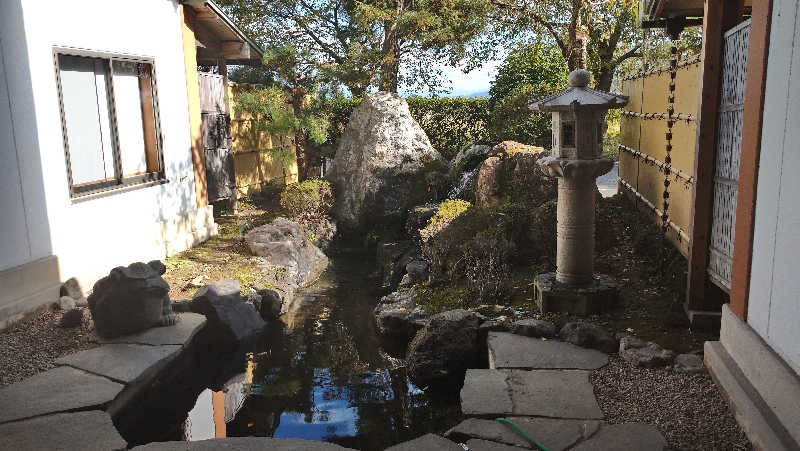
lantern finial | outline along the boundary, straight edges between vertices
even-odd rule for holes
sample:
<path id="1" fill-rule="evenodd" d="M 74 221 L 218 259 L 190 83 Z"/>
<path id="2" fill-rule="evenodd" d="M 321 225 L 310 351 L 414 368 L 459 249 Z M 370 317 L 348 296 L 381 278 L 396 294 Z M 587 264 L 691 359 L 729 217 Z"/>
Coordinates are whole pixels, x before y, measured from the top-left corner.
<path id="1" fill-rule="evenodd" d="M 573 87 L 587 87 L 589 83 L 590 79 L 590 74 L 587 70 L 583 69 L 577 69 L 568 74 L 568 86 Z"/>

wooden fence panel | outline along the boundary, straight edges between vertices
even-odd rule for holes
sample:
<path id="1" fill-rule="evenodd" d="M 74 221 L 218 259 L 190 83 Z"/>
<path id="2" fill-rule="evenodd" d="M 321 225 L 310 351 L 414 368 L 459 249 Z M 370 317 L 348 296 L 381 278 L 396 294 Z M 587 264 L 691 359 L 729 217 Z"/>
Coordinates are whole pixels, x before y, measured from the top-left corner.
<path id="1" fill-rule="evenodd" d="M 653 220 L 660 225 L 663 206 L 664 178 L 663 166 L 666 155 L 666 145 L 669 71 L 662 68 L 621 81 L 622 95 L 629 96 L 629 102 L 624 111 L 620 123 L 620 155 L 619 172 L 623 191 L 652 213 Z M 698 95 L 699 62 L 695 59 L 679 65 L 676 76 L 675 107 L 674 114 L 681 118 L 673 124 L 672 135 L 670 193 L 668 214 L 669 224 L 667 236 L 684 255 L 688 254 L 688 231 L 690 222 L 694 168 Z"/>
<path id="2" fill-rule="evenodd" d="M 236 111 L 235 98 L 236 94 L 251 87 L 234 83 L 229 83 L 228 90 L 228 97 L 231 108 L 231 123 L 232 145 L 234 153 L 234 163 L 236 174 L 236 184 L 238 195 L 243 196 L 261 191 L 265 185 L 272 183 L 289 184 L 297 181 L 297 165 L 294 157 L 287 167 L 283 167 L 281 163 L 270 156 L 269 149 L 284 144 L 288 144 L 292 150 L 291 138 L 287 137 L 272 136 L 268 133 L 256 131 L 253 127 L 252 116 Z"/>

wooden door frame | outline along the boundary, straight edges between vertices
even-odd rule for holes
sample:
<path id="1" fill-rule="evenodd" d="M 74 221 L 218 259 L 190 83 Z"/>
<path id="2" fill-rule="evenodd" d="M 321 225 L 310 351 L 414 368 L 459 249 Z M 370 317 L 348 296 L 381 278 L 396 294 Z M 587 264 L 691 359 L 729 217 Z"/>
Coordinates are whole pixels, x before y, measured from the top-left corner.
<path id="1" fill-rule="evenodd" d="M 755 212 L 763 119 L 763 113 L 773 0 L 763 0 L 757 2 L 753 2 L 745 97 L 737 202 L 730 301 L 730 308 L 741 320 L 746 321 L 749 296 L 755 218 Z"/>

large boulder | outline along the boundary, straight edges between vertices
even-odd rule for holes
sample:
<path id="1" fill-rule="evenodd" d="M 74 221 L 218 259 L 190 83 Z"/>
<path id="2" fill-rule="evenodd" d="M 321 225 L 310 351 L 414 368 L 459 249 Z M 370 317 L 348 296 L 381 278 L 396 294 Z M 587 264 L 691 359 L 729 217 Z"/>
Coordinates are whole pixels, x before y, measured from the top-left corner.
<path id="1" fill-rule="evenodd" d="M 236 345 L 247 342 L 255 337 L 266 326 L 264 321 L 251 303 L 244 302 L 240 295 L 241 287 L 238 281 L 226 279 L 200 288 L 196 293 L 191 302 L 192 311 L 206 316 L 209 332 L 223 343 Z"/>
<path id="2" fill-rule="evenodd" d="M 444 183 L 446 164 L 438 152 L 434 149 L 425 133 L 411 115 L 406 101 L 398 95 L 384 92 L 366 94 L 360 106 L 355 109 L 340 139 L 336 155 L 326 176 L 334 185 L 336 198 L 334 215 L 344 229 L 354 230 L 363 228 L 366 224 L 386 223 L 401 219 L 410 208 L 423 202 L 438 193 Z"/>
<path id="3" fill-rule="evenodd" d="M 482 321 L 481 317 L 473 312 L 459 309 L 441 313 L 433 316 L 423 329 L 419 331 L 409 346 L 407 354 L 407 366 L 409 375 L 416 384 L 424 387 L 432 384 L 456 380 L 462 378 L 468 368 L 474 368 L 479 362 L 479 356 L 478 329 Z"/>
<path id="4" fill-rule="evenodd" d="M 267 275 L 276 278 L 275 282 L 292 285 L 296 287 L 305 287 L 316 281 L 328 265 L 328 259 L 323 252 L 308 239 L 300 225 L 280 216 L 270 223 L 253 229 L 246 234 L 245 240 L 252 253 L 261 258 L 264 267 L 268 267 Z"/>
<path id="5" fill-rule="evenodd" d="M 415 303 L 415 292 L 413 288 L 406 291 L 393 292 L 381 298 L 374 311 L 377 327 L 381 335 L 387 338 L 400 340 L 406 343 L 412 339 L 418 330 L 422 329 L 431 315 Z"/>
<path id="6" fill-rule="evenodd" d="M 166 271 L 164 264 L 157 260 L 147 263 L 137 262 L 125 267 L 118 267 L 111 270 L 110 274 L 95 283 L 92 293 L 87 299 L 97 335 L 107 339 L 132 334 L 156 326 L 174 325 L 177 318 L 172 310 L 168 294 L 170 285 L 161 277 Z"/>
<path id="7" fill-rule="evenodd" d="M 537 205 L 556 197 L 557 180 L 547 176 L 539 168 L 537 162 L 550 154 L 544 148 L 526 145 L 510 141 L 504 141 L 493 147 L 489 157 L 482 162 L 478 169 L 475 191 L 475 199 L 477 207 L 488 208 L 499 204 L 503 196 L 509 195 L 518 200 L 523 200 L 532 205 Z"/>

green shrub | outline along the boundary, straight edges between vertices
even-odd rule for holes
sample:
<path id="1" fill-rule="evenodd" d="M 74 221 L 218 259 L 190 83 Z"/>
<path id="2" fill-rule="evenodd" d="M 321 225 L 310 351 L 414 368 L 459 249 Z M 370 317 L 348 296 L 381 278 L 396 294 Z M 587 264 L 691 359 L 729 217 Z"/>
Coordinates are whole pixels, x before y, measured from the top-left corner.
<path id="1" fill-rule="evenodd" d="M 420 230 L 420 236 L 423 242 L 427 241 L 446 228 L 456 218 L 468 210 L 472 206 L 470 202 L 458 199 L 456 200 L 446 200 L 441 203 L 436 212 L 424 228 Z"/>
<path id="2" fill-rule="evenodd" d="M 303 222 L 320 218 L 328 214 L 333 205 L 333 192 L 330 182 L 324 179 L 312 179 L 297 183 L 288 184 L 280 195 L 280 205 L 292 219 Z"/>

